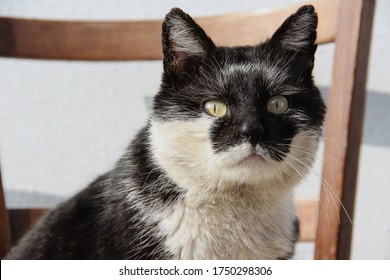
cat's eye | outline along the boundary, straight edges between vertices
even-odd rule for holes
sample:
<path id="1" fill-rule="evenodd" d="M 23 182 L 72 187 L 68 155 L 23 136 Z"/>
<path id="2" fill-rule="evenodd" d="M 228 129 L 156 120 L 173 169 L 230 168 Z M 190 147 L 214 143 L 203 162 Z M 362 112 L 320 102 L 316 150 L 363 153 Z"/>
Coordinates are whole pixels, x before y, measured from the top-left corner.
<path id="1" fill-rule="evenodd" d="M 208 114 L 214 117 L 221 117 L 225 115 L 227 111 L 227 107 L 225 103 L 221 101 L 216 99 L 211 99 L 213 100 L 209 100 L 204 103 L 204 109 L 206 112 Z"/>
<path id="2" fill-rule="evenodd" d="M 267 108 L 269 112 L 276 114 L 281 114 L 285 112 L 288 108 L 288 100 L 283 96 L 274 96 L 268 101 Z"/>

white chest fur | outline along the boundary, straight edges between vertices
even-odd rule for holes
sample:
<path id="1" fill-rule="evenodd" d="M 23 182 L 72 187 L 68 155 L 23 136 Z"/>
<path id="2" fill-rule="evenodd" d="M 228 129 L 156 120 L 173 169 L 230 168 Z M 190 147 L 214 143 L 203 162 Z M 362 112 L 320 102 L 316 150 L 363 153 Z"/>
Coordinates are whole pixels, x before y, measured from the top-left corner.
<path id="1" fill-rule="evenodd" d="M 293 251 L 295 210 L 291 193 L 292 188 L 301 177 L 301 173 L 292 168 L 290 158 L 280 162 L 267 161 L 267 163 L 254 168 L 247 166 L 231 168 L 245 152 L 245 144 L 220 153 L 214 153 L 210 140 L 209 131 L 212 121 L 208 119 L 201 119 L 197 121 L 186 122 L 182 121 L 162 122 L 153 121 L 151 128 L 151 146 L 153 150 L 153 158 L 157 165 L 163 167 L 169 176 L 185 194 L 183 199 L 153 217 L 153 221 L 158 223 L 159 229 L 165 241 L 165 246 L 176 259 L 273 259 L 285 256 Z M 311 147 L 303 139 L 310 138 L 303 134 L 294 138 L 290 155 L 309 165 L 313 161 L 314 153 L 299 154 L 303 147 Z"/>
<path id="2" fill-rule="evenodd" d="M 294 233 L 293 224 L 295 217 L 294 204 L 289 194 L 284 199 L 270 207 L 270 205 L 265 206 L 254 196 L 237 192 L 237 196 L 221 197 L 202 202 L 194 200 L 190 193 L 184 200 L 167 211 L 160 221 L 159 226 L 162 234 L 166 236 L 165 246 L 173 254 L 175 259 L 274 259 L 285 255 L 293 250 L 293 245 L 291 241 Z"/>

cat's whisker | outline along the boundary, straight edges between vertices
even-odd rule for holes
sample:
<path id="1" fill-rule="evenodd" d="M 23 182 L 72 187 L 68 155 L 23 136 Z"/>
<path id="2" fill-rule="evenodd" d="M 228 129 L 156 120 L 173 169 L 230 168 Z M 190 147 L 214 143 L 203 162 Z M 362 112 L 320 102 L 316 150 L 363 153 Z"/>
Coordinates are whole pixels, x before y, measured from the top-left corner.
<path id="1" fill-rule="evenodd" d="M 323 213 L 325 213 L 325 217 L 327 222 L 328 227 L 328 236 L 330 236 L 331 225 L 330 224 L 330 219 L 329 215 L 327 211 L 327 207 L 326 209 L 322 201 L 318 199 L 317 208 L 317 212 L 316 227 L 315 227 L 317 232 L 319 224 L 319 215 L 320 211 L 319 207 L 322 207 L 323 211 L 324 209 Z"/>
<path id="2" fill-rule="evenodd" d="M 340 209 L 337 207 L 339 204 L 345 213 L 351 224 L 353 224 L 352 218 L 350 216 L 341 200 L 339 199 L 337 194 L 335 190 L 333 188 L 330 183 L 314 170 L 311 170 L 311 171 L 318 176 L 321 180 L 321 184 L 323 184 L 324 188 L 324 190 L 328 192 L 329 196 L 333 199 L 336 209 L 337 209 L 339 222 L 340 224 L 340 217 L 338 209 Z M 294 156 L 290 154 L 286 155 L 290 157 L 295 161 L 298 162 L 309 171 L 310 169 L 306 164 L 299 159 Z"/>
<path id="3" fill-rule="evenodd" d="M 328 229 L 330 232 L 330 219 L 327 210 L 324 206 L 321 200 L 318 200 L 317 208 L 317 216 L 318 218 L 319 212 L 318 206 L 319 207 L 321 206 L 324 210 L 325 215 L 327 223 L 328 223 Z M 290 168 L 292 168 L 298 174 L 303 178 L 304 178 L 303 174 L 295 168 L 296 162 L 288 161 Z M 316 221 L 316 225 L 315 227 L 317 231 L 319 219 L 317 218 Z"/>
<path id="4" fill-rule="evenodd" d="M 293 148 L 294 150 L 299 152 L 300 153 L 307 155 L 312 156 L 312 153 L 308 151 L 303 147 L 301 145 L 295 144 L 294 146 L 294 144 L 276 143 L 273 144 L 276 146 L 285 147 L 289 148 Z M 339 161 L 335 157 L 324 151 L 324 153 L 323 154 L 327 156 L 330 160 L 331 159 L 335 161 Z M 318 156 L 319 155 L 316 155 L 316 159 Z"/>

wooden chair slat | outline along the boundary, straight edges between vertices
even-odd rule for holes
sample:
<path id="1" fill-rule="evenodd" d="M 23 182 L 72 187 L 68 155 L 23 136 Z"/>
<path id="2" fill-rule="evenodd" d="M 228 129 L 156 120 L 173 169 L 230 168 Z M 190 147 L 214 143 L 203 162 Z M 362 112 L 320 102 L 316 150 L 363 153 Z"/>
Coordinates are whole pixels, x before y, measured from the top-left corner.
<path id="1" fill-rule="evenodd" d="M 340 24 L 336 39 L 335 60 L 333 74 L 333 82 L 330 90 L 327 117 L 325 131 L 326 140 L 323 167 L 323 182 L 320 195 L 319 222 L 316 239 L 316 251 L 315 255 L 317 259 L 350 259 L 352 227 L 352 223 L 349 219 L 353 219 L 357 177 L 359 153 L 361 143 L 366 95 L 366 81 L 372 25 L 375 1 L 369 0 L 345 0 L 341 2 L 340 15 L 344 24 Z"/>
<path id="2" fill-rule="evenodd" d="M 161 20 L 103 22 L 105 21 L 65 21 L 7 18 L 0 18 L 0 56 L 36 58 L 43 59 L 92 60 L 158 60 L 162 58 L 161 37 Z M 295 5 L 287 8 L 279 9 L 267 12 L 261 11 L 254 11 L 215 16 L 197 18 L 198 23 L 204 28 L 217 45 L 229 46 L 240 45 L 255 45 L 268 38 L 287 17 L 301 5 Z M 337 20 L 337 12 L 339 0 L 332 0 L 333 4 L 329 4 L 324 1 L 314 1 L 313 4 L 318 8 L 319 17 L 327 20 L 320 20 L 318 30 L 318 43 L 326 43 L 334 40 L 336 32 Z"/>
<path id="3" fill-rule="evenodd" d="M 7 210 L 4 197 L 2 181 L 1 172 L 0 173 L 0 223 L 1 227 L 0 234 L 0 259 L 2 259 L 10 249 L 11 247 L 11 234 L 9 226 L 9 222 Z"/>
<path id="4" fill-rule="evenodd" d="M 28 208 L 24 209 L 8 209 L 8 215 L 10 219 L 10 230 L 12 237 L 11 244 L 15 245 L 18 240 L 44 215 L 49 209 L 45 208 Z"/>
<path id="5" fill-rule="evenodd" d="M 104 22 L 58 21 L 36 20 L 5 18 L 0 18 L 0 55 L 4 56 L 49 59 L 92 60 L 134 60 L 161 59 L 161 22 L 156 21 L 144 22 Z"/>
<path id="6" fill-rule="evenodd" d="M 300 199 L 296 201 L 297 215 L 299 219 L 300 223 L 300 235 L 299 242 L 313 242 L 315 239 L 318 220 L 318 199 Z"/>

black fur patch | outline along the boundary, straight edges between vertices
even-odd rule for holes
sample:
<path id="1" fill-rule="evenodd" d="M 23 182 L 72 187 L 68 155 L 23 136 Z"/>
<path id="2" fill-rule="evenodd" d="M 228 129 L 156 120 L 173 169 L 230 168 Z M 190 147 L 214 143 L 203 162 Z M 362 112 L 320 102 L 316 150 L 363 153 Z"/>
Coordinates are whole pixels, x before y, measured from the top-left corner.
<path id="1" fill-rule="evenodd" d="M 128 151 L 128 155 L 126 154 L 123 159 L 119 161 L 117 169 L 123 169 L 123 172 L 119 173 L 121 177 L 117 179 L 119 184 L 124 181 L 133 180 L 135 184 L 134 187 L 144 199 L 154 203 L 158 202 L 163 204 L 172 203 L 179 199 L 181 194 L 178 190 L 177 186 L 170 180 L 162 169 L 162 168 L 153 163 L 150 146 L 149 125 L 139 132 L 139 133 L 131 145 Z M 133 162 L 133 168 L 129 168 L 128 163 Z M 156 182 L 159 183 L 156 187 Z"/>
<path id="2" fill-rule="evenodd" d="M 112 259 L 168 259 L 172 257 L 162 248 L 162 240 L 157 235 L 155 225 L 147 225 L 138 219 L 142 214 L 139 209 L 133 206 L 131 201 L 126 200 L 127 190 L 122 190 L 110 183 L 114 174 L 110 173 L 99 178 L 87 188 L 74 197 L 46 215 L 33 230 L 25 236 L 6 258 L 11 259 Z"/>
<path id="3" fill-rule="evenodd" d="M 293 225 L 294 230 L 293 239 L 290 241 L 294 244 L 299 240 L 300 232 L 300 224 L 298 218 L 296 218 Z M 284 256 L 278 259 L 281 260 L 286 260 L 291 259 L 294 255 L 295 251 L 294 249 Z"/>

